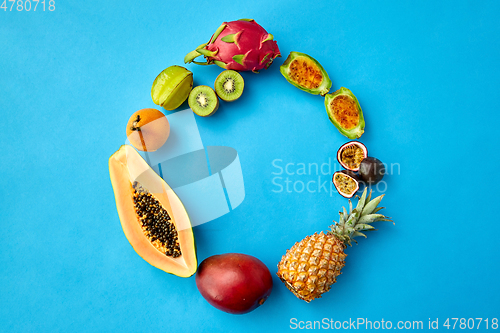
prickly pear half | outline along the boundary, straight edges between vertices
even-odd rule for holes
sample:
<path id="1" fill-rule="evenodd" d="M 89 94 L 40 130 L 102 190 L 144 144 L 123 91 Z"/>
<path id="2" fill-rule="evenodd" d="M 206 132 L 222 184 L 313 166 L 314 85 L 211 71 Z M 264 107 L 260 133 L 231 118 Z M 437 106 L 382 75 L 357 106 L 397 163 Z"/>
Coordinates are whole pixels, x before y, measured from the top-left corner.
<path id="1" fill-rule="evenodd" d="M 266 30 L 252 19 L 241 19 L 236 21 L 224 22 L 216 31 L 212 36 L 208 43 L 202 44 L 195 50 L 187 54 L 184 59 L 185 63 L 192 63 L 203 65 L 215 64 L 225 69 L 241 71 L 250 71 L 257 72 L 262 69 L 270 66 L 275 58 L 281 56 L 277 43 L 273 39 L 273 35 L 269 34 Z M 202 54 L 206 58 L 206 62 L 200 62 L 193 60 Z"/>
<path id="2" fill-rule="evenodd" d="M 280 68 L 280 72 L 286 79 L 290 83 L 300 89 L 312 94 L 319 94 L 323 96 L 328 93 L 332 85 L 332 82 L 327 73 L 317 60 L 306 54 L 292 51 Z"/>
<path id="3" fill-rule="evenodd" d="M 358 139 L 364 133 L 365 123 L 362 110 L 356 97 L 349 89 L 342 87 L 331 94 L 327 94 L 325 97 L 325 107 L 330 120 L 337 128 L 339 132 L 350 139 Z"/>

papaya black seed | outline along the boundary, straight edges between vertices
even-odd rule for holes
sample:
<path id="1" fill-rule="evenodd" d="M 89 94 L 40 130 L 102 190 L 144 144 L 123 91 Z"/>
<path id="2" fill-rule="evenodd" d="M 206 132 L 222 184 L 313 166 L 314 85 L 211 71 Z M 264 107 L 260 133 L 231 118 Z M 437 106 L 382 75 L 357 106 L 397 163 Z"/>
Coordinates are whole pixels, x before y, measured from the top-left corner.
<path id="1" fill-rule="evenodd" d="M 176 258 L 182 255 L 178 241 L 177 232 L 168 213 L 161 205 L 157 199 L 140 185 L 136 180 L 132 185 L 134 190 L 133 197 L 136 214 L 139 218 L 140 225 L 142 226 L 145 234 L 151 242 L 157 242 L 161 243 L 161 247 L 166 250 L 164 251 L 165 255 Z"/>

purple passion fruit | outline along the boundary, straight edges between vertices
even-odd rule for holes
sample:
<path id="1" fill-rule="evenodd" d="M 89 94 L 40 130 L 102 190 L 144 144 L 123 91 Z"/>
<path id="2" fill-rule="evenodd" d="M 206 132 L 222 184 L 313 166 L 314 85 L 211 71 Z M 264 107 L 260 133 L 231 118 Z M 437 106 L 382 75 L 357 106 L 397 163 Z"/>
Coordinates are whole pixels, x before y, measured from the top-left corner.
<path id="1" fill-rule="evenodd" d="M 349 89 L 342 87 L 340 89 L 331 94 L 327 94 L 325 97 L 325 107 L 330 120 L 340 132 L 342 134 L 350 139 L 358 139 L 364 132 L 365 123 L 362 110 L 356 97 Z"/>
<path id="2" fill-rule="evenodd" d="M 359 189 L 359 181 L 356 175 L 352 172 L 348 170 L 342 170 L 333 174 L 332 182 L 333 182 L 339 194 L 346 198 L 351 198 Z"/>
<path id="3" fill-rule="evenodd" d="M 202 296 L 213 306 L 223 311 L 234 314 L 243 314 L 252 311 L 264 303 L 270 294 L 272 289 L 272 278 L 269 269 L 258 259 L 249 255 L 234 253 L 227 253 L 229 254 L 215 255 L 206 259 L 199 265 L 198 272 L 196 276 L 196 284 Z"/>
<path id="4" fill-rule="evenodd" d="M 374 184 L 378 182 L 383 179 L 385 172 L 385 165 L 381 161 L 376 158 L 372 157 L 367 157 L 361 161 L 359 169 L 359 173 L 363 181 L 367 182 L 369 184 Z"/>
<path id="5" fill-rule="evenodd" d="M 360 142 L 356 141 L 350 141 L 340 147 L 337 153 L 337 159 L 342 166 L 346 169 L 352 171 L 358 171 L 362 160 L 367 157 L 368 154 L 366 146 Z"/>

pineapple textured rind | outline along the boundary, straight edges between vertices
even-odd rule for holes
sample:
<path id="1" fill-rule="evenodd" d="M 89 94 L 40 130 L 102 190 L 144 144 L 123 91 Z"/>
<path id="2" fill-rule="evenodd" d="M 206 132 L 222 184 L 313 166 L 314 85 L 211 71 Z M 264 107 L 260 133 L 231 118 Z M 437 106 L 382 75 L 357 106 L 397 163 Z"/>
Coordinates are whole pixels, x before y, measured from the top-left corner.
<path id="1" fill-rule="evenodd" d="M 321 232 L 307 237 L 293 245 L 282 258 L 278 266 L 278 276 L 293 293 L 299 298 L 308 302 L 319 297 L 330 289 L 331 285 L 336 282 L 336 277 L 341 274 L 341 270 L 345 265 L 344 260 L 346 256 L 343 243 L 335 236 Z"/>
<path id="2" fill-rule="evenodd" d="M 299 298 L 307 302 L 320 297 L 323 293 L 328 291 L 335 282 L 345 264 L 346 255 L 344 251 L 347 245 L 350 245 L 354 237 L 367 237 L 362 231 L 375 229 L 370 223 L 378 221 L 392 221 L 382 214 L 376 214 L 383 207 L 377 207 L 384 195 L 371 199 L 371 192 L 367 195 L 366 187 L 356 206 L 353 210 L 352 203 L 349 199 L 349 214 L 343 206 L 343 211 L 339 213 L 339 222 L 331 226 L 331 230 L 326 233 L 322 232 L 313 234 L 294 244 L 285 254 L 278 265 L 277 275 L 287 287 L 291 291 Z"/>

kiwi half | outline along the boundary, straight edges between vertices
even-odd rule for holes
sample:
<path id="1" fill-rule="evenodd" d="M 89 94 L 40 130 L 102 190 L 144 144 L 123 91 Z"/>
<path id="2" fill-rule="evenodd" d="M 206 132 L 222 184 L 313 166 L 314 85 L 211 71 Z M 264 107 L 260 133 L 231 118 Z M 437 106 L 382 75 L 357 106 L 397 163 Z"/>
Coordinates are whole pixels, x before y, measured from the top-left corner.
<path id="1" fill-rule="evenodd" d="M 188 99 L 188 103 L 190 107 L 194 113 L 200 116 L 206 117 L 212 115 L 218 109 L 219 103 L 217 96 L 215 92 L 210 86 L 201 85 L 194 88 L 190 93 Z"/>
<path id="2" fill-rule="evenodd" d="M 219 74 L 215 81 L 215 91 L 220 98 L 225 101 L 230 102 L 237 100 L 241 96 L 243 92 L 244 86 L 244 81 L 242 76 L 237 72 L 233 70 L 225 70 Z"/>

